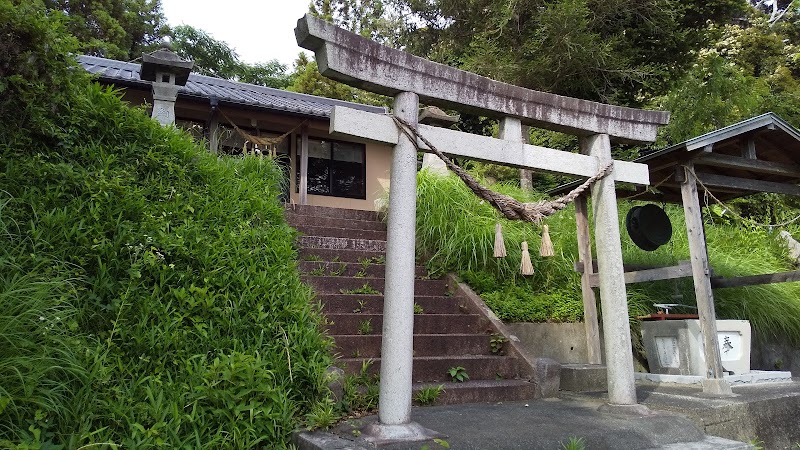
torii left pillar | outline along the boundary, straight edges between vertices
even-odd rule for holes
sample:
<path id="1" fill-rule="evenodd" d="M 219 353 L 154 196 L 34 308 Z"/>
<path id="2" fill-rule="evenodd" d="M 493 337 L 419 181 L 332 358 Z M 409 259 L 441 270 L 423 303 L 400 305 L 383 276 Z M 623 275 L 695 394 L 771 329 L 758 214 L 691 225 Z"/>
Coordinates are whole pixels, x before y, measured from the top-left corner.
<path id="1" fill-rule="evenodd" d="M 387 233 L 383 321 L 380 378 L 379 417 L 380 423 L 371 424 L 365 431 L 365 438 L 376 445 L 400 442 L 428 440 L 442 436 L 411 421 L 413 352 L 414 292 L 415 270 L 415 246 L 408 244 L 415 242 L 416 220 L 416 189 L 417 151 L 415 143 L 401 133 L 392 155 Z M 394 114 L 416 128 L 418 121 L 419 99 L 415 93 L 403 92 L 394 97 Z"/>

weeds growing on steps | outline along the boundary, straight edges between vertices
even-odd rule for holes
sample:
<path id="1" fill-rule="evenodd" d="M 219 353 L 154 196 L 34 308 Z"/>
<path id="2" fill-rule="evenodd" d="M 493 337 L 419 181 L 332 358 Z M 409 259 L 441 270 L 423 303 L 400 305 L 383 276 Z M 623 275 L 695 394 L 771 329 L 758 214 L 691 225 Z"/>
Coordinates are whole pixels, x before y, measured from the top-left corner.
<path id="1" fill-rule="evenodd" d="M 436 402 L 436 401 L 444 390 L 444 385 L 434 385 L 425 387 L 418 390 L 414 396 L 414 401 L 419 405 L 425 406 L 426 405 L 430 405 Z"/>

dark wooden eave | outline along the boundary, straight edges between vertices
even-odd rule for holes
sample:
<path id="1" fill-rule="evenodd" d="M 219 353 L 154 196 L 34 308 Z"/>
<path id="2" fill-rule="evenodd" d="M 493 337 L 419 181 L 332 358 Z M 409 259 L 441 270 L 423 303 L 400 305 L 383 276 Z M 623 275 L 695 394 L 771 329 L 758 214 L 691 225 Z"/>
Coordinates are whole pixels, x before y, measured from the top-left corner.
<path id="1" fill-rule="evenodd" d="M 648 164 L 651 185 L 647 190 L 633 191 L 622 188 L 617 191 L 620 199 L 636 195 L 637 200 L 664 202 L 681 204 L 680 182 L 684 174 L 684 166 L 693 164 L 695 173 L 702 184 L 698 189 L 702 196 L 705 187 L 717 198 L 722 201 L 762 192 L 766 192 L 800 196 L 800 132 L 773 113 L 766 113 L 697 137 L 670 147 L 643 155 L 633 162 Z M 570 190 L 576 182 L 558 187 L 549 193 L 553 195 L 560 195 Z"/>

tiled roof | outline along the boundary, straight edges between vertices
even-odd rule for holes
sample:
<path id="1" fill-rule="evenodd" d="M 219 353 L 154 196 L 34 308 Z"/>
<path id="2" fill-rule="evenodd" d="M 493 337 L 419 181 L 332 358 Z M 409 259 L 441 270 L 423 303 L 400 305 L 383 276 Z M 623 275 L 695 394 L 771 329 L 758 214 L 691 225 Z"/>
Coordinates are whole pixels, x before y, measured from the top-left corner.
<path id="1" fill-rule="evenodd" d="M 386 112 L 385 108 L 366 105 L 293 92 L 250 84 L 231 81 L 192 73 L 189 77 L 187 84 L 180 89 L 179 97 L 206 99 L 215 97 L 221 102 L 276 111 L 282 111 L 300 115 L 329 118 L 333 106 L 344 106 L 360 110 L 381 114 Z M 99 75 L 102 81 L 121 85 L 138 86 L 148 89 L 151 83 L 140 79 L 140 65 L 132 63 L 84 55 L 78 57 L 78 62 L 90 73 Z"/>

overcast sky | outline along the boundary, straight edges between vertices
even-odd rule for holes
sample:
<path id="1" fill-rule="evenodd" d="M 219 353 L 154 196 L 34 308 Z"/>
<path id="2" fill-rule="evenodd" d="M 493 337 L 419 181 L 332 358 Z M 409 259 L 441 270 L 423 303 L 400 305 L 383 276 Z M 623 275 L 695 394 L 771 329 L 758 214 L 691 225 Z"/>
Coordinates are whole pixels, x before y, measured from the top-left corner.
<path id="1" fill-rule="evenodd" d="M 303 50 L 296 43 L 293 30 L 298 19 L 307 12 L 310 0 L 161 0 L 163 12 L 171 26 L 185 24 L 204 30 L 217 39 L 225 42 L 234 49 L 243 61 L 251 64 L 277 59 L 291 68 L 298 53 Z"/>

